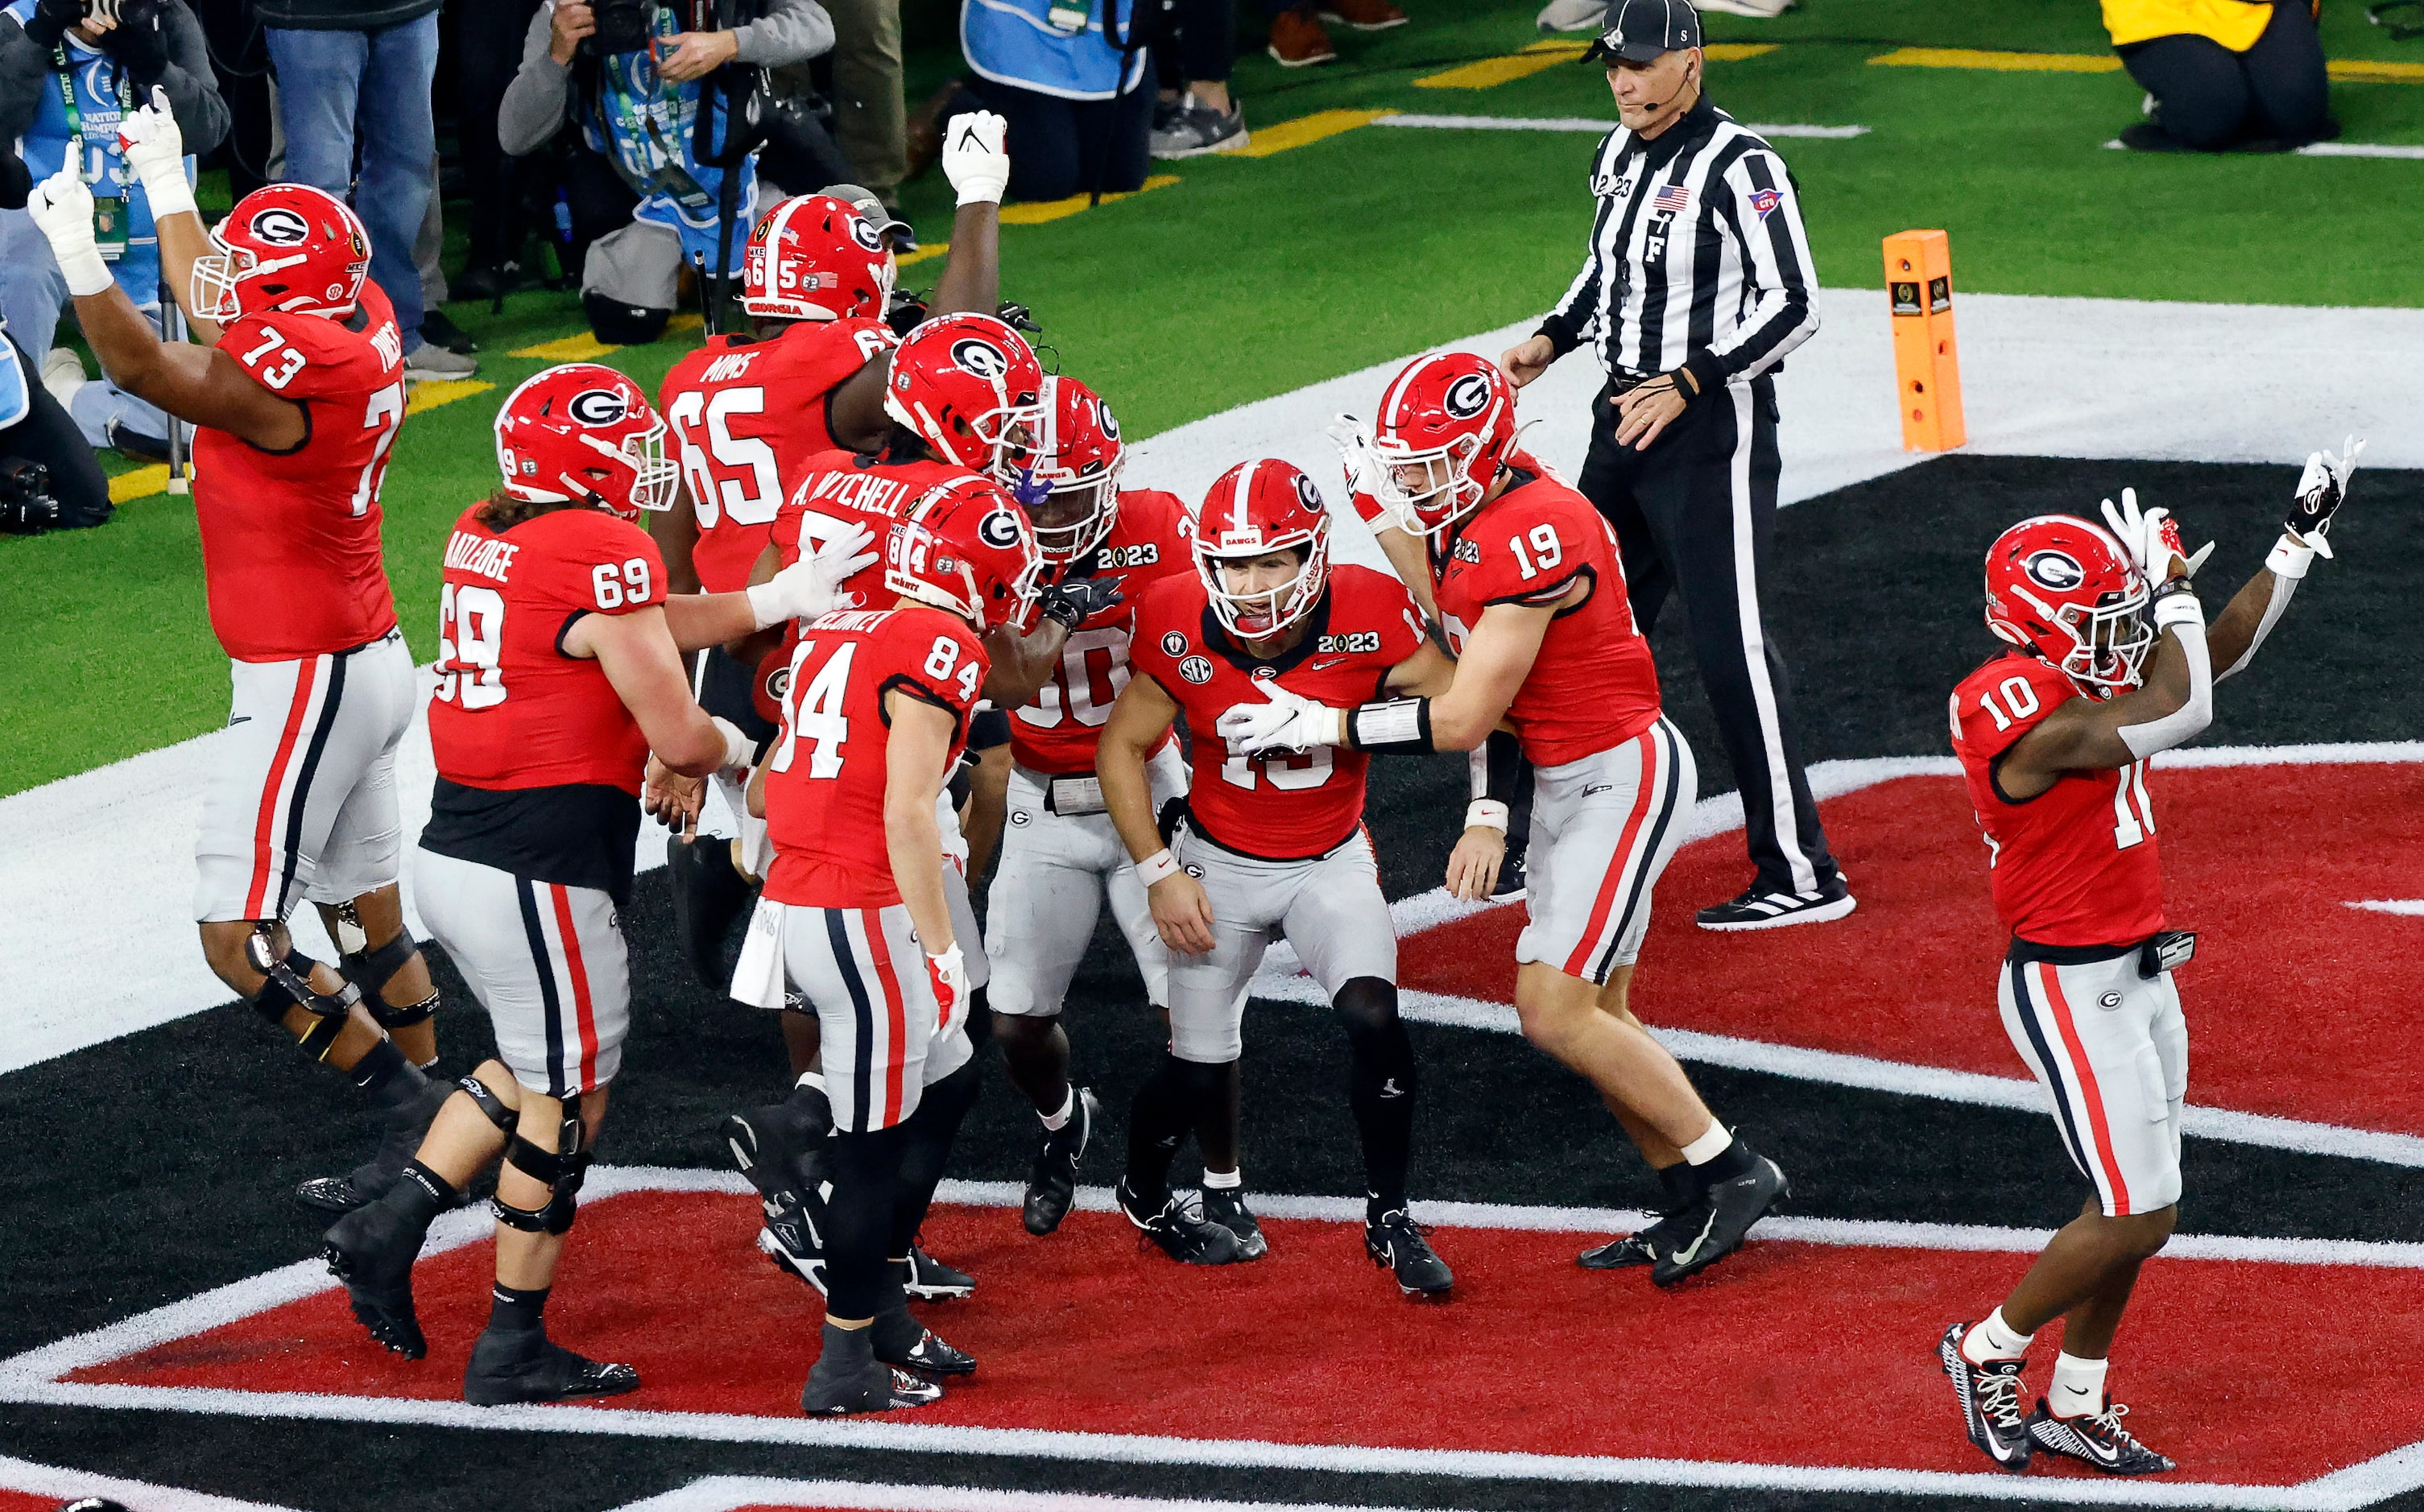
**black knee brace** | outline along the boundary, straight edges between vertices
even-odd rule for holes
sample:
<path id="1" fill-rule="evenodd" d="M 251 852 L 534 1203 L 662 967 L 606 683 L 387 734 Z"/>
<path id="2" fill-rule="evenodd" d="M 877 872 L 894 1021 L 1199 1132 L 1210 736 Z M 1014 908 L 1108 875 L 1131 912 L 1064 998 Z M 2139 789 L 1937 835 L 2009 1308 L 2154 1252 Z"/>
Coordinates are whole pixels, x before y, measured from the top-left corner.
<path id="1" fill-rule="evenodd" d="M 549 1202 L 535 1210 L 515 1207 L 497 1196 L 491 1205 L 499 1221 L 524 1232 L 562 1235 L 573 1225 L 579 1192 L 591 1158 L 582 1148 L 582 1135 L 579 1095 L 563 1099 L 564 1118 L 553 1151 L 541 1150 L 518 1130 L 509 1136 L 505 1155 L 506 1163 L 551 1187 Z"/>
<path id="2" fill-rule="evenodd" d="M 267 979 L 251 1002 L 254 1011 L 266 1022 L 282 1027 L 288 1010 L 302 1006 L 315 1020 L 296 1042 L 312 1059 L 323 1059 L 345 1026 L 351 1008 L 360 1001 L 360 991 L 348 979 L 336 994 L 319 994 L 309 985 L 313 961 L 291 949 L 282 960 L 271 956 L 266 931 L 258 931 L 245 942 L 247 963 Z"/>
<path id="3" fill-rule="evenodd" d="M 481 1112 L 497 1128 L 510 1138 L 517 1131 L 518 1117 L 517 1110 L 506 1107 L 491 1089 L 475 1075 L 467 1074 L 457 1079 L 457 1088 L 468 1094 Z"/>
<path id="4" fill-rule="evenodd" d="M 439 996 L 434 989 L 421 1001 L 401 1007 L 389 1004 L 383 995 L 386 983 L 418 953 L 418 944 L 407 927 L 386 944 L 368 950 L 348 952 L 342 956 L 338 968 L 359 989 L 375 1020 L 389 1030 L 424 1023 L 434 1015 Z M 350 912 L 351 904 L 340 906 L 341 918 Z"/>

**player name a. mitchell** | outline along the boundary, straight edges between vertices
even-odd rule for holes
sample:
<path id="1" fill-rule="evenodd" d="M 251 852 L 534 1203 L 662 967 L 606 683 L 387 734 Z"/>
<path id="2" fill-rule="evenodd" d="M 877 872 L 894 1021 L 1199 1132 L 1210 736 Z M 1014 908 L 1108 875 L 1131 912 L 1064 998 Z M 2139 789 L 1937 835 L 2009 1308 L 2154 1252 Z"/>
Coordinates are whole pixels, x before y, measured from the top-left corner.
<path id="1" fill-rule="evenodd" d="M 444 568 L 459 569 L 502 582 L 505 581 L 519 544 L 486 538 L 459 530 L 452 534 L 444 558 Z"/>
<path id="2" fill-rule="evenodd" d="M 829 471 L 819 475 L 804 495 L 794 498 L 796 503 L 827 502 L 849 504 L 871 513 L 894 513 L 895 502 L 913 491 L 910 484 L 873 473 L 853 474 Z"/>

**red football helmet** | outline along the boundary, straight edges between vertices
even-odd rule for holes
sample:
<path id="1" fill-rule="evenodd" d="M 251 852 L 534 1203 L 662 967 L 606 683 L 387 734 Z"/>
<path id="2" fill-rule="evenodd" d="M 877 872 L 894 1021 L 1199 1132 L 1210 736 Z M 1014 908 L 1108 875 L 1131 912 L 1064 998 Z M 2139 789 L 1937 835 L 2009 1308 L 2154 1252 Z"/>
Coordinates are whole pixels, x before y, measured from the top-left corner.
<path id="1" fill-rule="evenodd" d="M 1030 526 L 1016 503 L 990 478 L 969 476 L 941 485 L 916 501 L 889 531 L 885 551 L 885 582 L 889 591 L 962 616 L 981 632 L 1006 624 L 1023 634 L 1032 623 L 1043 563 Z"/>
<path id="2" fill-rule="evenodd" d="M 1326 584 L 1330 516 L 1312 479 L 1284 460 L 1266 459 L 1240 464 L 1215 482 L 1200 508 L 1194 548 L 1195 563 L 1214 612 L 1227 630 L 1247 639 L 1265 640 L 1285 630 L 1314 612 Z M 1244 586 L 1233 587 L 1226 577 L 1255 558 L 1290 549 L 1302 552 L 1295 576 L 1264 587 L 1257 579 L 1243 579 Z"/>
<path id="3" fill-rule="evenodd" d="M 214 251 L 194 261 L 189 294 L 199 317 L 223 323 L 259 312 L 304 313 L 343 318 L 353 312 L 372 257 L 366 231 L 351 206 L 323 190 L 300 183 L 275 183 L 247 194 L 209 233 Z"/>
<path id="4" fill-rule="evenodd" d="M 1434 536 L 1480 504 L 1511 452 L 1516 434 L 1515 391 L 1504 373 L 1489 359 L 1469 353 L 1446 352 L 1420 357 L 1401 372 L 1385 390 L 1374 425 L 1371 448 L 1380 465 L 1378 498 L 1410 533 Z"/>
<path id="5" fill-rule="evenodd" d="M 751 316 L 799 321 L 827 321 L 860 316 L 883 318 L 897 277 L 893 255 L 877 229 L 846 201 L 823 195 L 791 197 L 777 203 L 754 228 L 745 249 L 742 306 Z"/>
<path id="6" fill-rule="evenodd" d="M 494 428 L 504 493 L 519 501 L 549 501 L 586 499 L 631 520 L 643 510 L 662 511 L 670 508 L 678 476 L 678 465 L 663 455 L 664 424 L 636 383 L 615 370 L 596 363 L 572 363 L 547 369 L 519 385 L 499 409 Z"/>
<path id="7" fill-rule="evenodd" d="M 1029 449 L 1040 423 L 1043 372 L 1033 351 L 1015 328 L 989 315 L 962 313 L 926 321 L 905 337 L 891 358 L 885 409 L 892 419 L 920 437 L 944 460 L 980 472 L 997 470 L 1007 454 Z"/>
<path id="8" fill-rule="evenodd" d="M 2140 685 L 2144 660 L 2155 639 L 2145 613 L 2151 591 L 2123 545 L 2102 527 L 2074 517 L 2049 514 L 2025 519 L 2005 531 L 1991 547 L 1985 560 L 1985 622 L 1997 636 L 2058 666 L 2088 695 L 2101 697 Z"/>
<path id="9" fill-rule="evenodd" d="M 1117 517 L 1119 478 L 1125 455 L 1118 423 L 1106 403 L 1082 383 L 1068 377 L 1045 376 L 1039 395 L 1040 426 L 1031 452 L 1004 458 L 997 476 L 1025 501 L 1045 562 L 1055 569 L 1065 567 L 1094 548 L 1110 532 Z"/>

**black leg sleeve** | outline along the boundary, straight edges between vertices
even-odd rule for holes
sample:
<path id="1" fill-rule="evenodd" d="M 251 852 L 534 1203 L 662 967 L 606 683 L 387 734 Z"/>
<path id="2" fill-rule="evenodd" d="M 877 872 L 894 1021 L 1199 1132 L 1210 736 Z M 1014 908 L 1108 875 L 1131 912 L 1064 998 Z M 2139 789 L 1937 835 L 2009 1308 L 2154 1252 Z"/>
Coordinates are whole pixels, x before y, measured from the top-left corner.
<path id="1" fill-rule="evenodd" d="M 1167 1191 L 1169 1167 L 1179 1145 L 1215 1100 L 1224 1098 L 1233 1062 L 1209 1065 L 1181 1060 L 1165 1051 L 1153 1074 L 1140 1089 L 1131 1106 L 1126 1178 L 1132 1190 L 1148 1201 L 1158 1201 Z"/>
<path id="2" fill-rule="evenodd" d="M 1698 671 L 1745 806 L 1747 847 L 1762 888 L 1795 892 L 1815 890 L 1832 880 L 1836 868 L 1802 768 L 1788 670 L 1758 597 L 1763 560 L 1770 549 L 1780 469 L 1771 380 L 1721 390 L 1653 448 L 1635 485 L 1647 516 L 1676 566 Z"/>
<path id="3" fill-rule="evenodd" d="M 1395 986 L 1377 978 L 1357 978 L 1343 985 L 1333 1006 L 1350 1042 L 1350 1106 L 1358 1126 L 1365 1167 L 1368 1196 L 1382 1212 L 1404 1207 L 1418 1074 L 1410 1039 L 1398 1011 Z"/>
<path id="4" fill-rule="evenodd" d="M 827 1205 L 825 1230 L 829 1312 L 842 1319 L 869 1318 L 885 1310 L 888 1293 L 899 1288 L 891 1281 L 888 1246 L 906 1131 L 906 1124 L 869 1133 L 837 1132 L 827 1143 L 825 1152 L 834 1186 Z"/>
<path id="5" fill-rule="evenodd" d="M 981 1089 L 978 1064 L 974 1058 L 943 1080 L 924 1089 L 918 1108 L 902 1126 L 904 1135 L 887 1257 L 905 1257 L 925 1218 L 959 1128 Z"/>

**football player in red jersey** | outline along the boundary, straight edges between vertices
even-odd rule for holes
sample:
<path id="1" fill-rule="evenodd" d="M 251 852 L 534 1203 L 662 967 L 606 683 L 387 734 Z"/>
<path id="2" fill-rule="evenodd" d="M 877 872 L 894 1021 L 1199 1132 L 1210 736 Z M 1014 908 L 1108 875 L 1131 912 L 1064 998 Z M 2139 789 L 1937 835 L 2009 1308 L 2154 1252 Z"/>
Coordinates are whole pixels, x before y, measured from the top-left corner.
<path id="1" fill-rule="evenodd" d="M 803 1411 L 824 1416 L 923 1405 L 940 1397 L 939 1377 L 972 1372 L 975 1362 L 919 1327 L 906 1312 L 904 1253 L 924 1216 L 954 1134 L 979 1086 L 965 1028 L 970 1005 L 965 927 L 949 901 L 938 808 L 988 668 L 982 634 L 997 626 L 1023 627 L 1033 612 L 1040 558 L 1020 509 L 987 480 L 952 482 L 888 532 L 884 579 L 889 605 L 838 611 L 804 625 L 789 658 L 782 732 L 768 760 L 762 799 L 775 854 L 751 935 L 773 937 L 783 973 L 800 987 L 819 1019 L 833 1132 L 821 1154 L 832 1186 L 823 1207 L 824 1273 L 828 1303 L 821 1354 L 802 1392 Z"/>
<path id="2" fill-rule="evenodd" d="M 1312 482 L 1287 462 L 1243 463 L 1215 482 L 1195 519 L 1194 575 L 1164 577 L 1143 593 L 1128 653 L 1135 670 L 1100 737 L 1096 766 L 1109 812 L 1168 950 L 1170 1047 L 1132 1105 L 1127 1169 L 1116 1195 L 1129 1220 L 1174 1259 L 1200 1265 L 1256 1258 L 1268 1245 L 1244 1200 L 1236 1149 L 1241 1017 L 1247 988 L 1277 931 L 1329 995 L 1351 1044 L 1350 1102 L 1361 1138 L 1367 1185 L 1366 1251 L 1410 1295 L 1443 1295 L 1454 1279 L 1408 1214 L 1407 1175 L 1418 1074 L 1396 1004 L 1395 930 L 1363 818 L 1366 756 L 1319 746 L 1301 756 L 1250 756 L 1215 731 L 1223 710 L 1273 688 L 1292 697 L 1353 699 L 1412 685 L 1447 668 L 1405 588 L 1384 573 L 1328 562 L 1329 513 Z M 1147 764 L 1182 711 L 1188 717 L 1197 777 L 1179 833 L 1165 845 Z M 1200 1219 L 1166 1186 L 1172 1153 L 1191 1127 L 1202 1142 L 1206 1183 Z"/>
<path id="3" fill-rule="evenodd" d="M 1008 818 L 986 922 L 985 953 L 993 972 L 986 1000 L 1011 1080 L 1033 1104 L 1045 1131 L 1024 1194 L 1023 1221 L 1030 1233 L 1049 1234 L 1067 1215 L 1096 1113 L 1094 1094 L 1069 1082 L 1069 1043 L 1060 1018 L 1069 986 L 1090 943 L 1106 897 L 1136 959 L 1152 1007 L 1167 1010 L 1167 954 L 1107 811 L 1095 767 L 1096 740 L 1128 677 L 1137 599 L 1147 584 L 1191 570 L 1192 522 L 1186 504 L 1172 493 L 1120 487 L 1125 452 L 1109 406 L 1073 377 L 1045 378 L 1036 446 L 1004 464 L 1004 474 L 1026 499 L 1050 582 L 1082 577 L 1116 589 L 1117 596 L 1070 629 L 1051 676 L 1031 699 L 1012 711 Z M 1173 737 L 1165 740 L 1147 763 L 1156 813 L 1185 794 L 1188 772 Z"/>
<path id="4" fill-rule="evenodd" d="M 158 225 L 164 280 L 177 293 L 199 344 L 165 343 L 111 279 L 94 243 L 91 194 L 72 171 L 39 185 L 31 209 L 75 295 L 80 326 L 113 382 L 194 426 L 195 500 L 212 626 L 231 661 L 232 708 L 203 797 L 196 915 L 207 962 L 222 981 L 369 1094 L 383 1129 L 376 1154 L 348 1175 L 307 1181 L 295 1195 L 308 1205 L 343 1212 L 392 1183 L 442 1095 L 418 1070 L 436 1059 L 435 989 L 403 921 L 393 761 L 415 702 L 414 674 L 381 563 L 379 483 L 407 404 L 400 340 L 387 298 L 365 279 L 370 252 L 362 226 L 344 203 L 306 185 L 273 185 L 249 195 L 206 233 L 183 177 L 177 129 L 163 98 L 130 114 L 123 128 L 129 163 L 144 179 Z M 283 922 L 305 898 L 316 904 L 342 956 L 333 970 L 295 951 Z"/>
<path id="5" fill-rule="evenodd" d="M 2194 592 L 2177 528 L 2161 509 L 2139 510 L 2133 492 L 2103 506 L 2109 529 L 2064 515 L 2031 517 L 2004 532 L 1985 557 L 1986 625 L 2011 647 L 1962 680 L 1949 705 L 1953 739 L 1987 846 L 1994 903 L 2011 940 L 1998 986 L 2001 1015 L 2014 1047 L 2048 1092 L 2066 1154 L 2095 1190 L 2000 1306 L 1980 1322 L 1947 1327 L 1937 1346 L 1972 1441 L 2003 1471 L 2024 1472 L 2034 1451 L 2050 1451 L 2115 1475 L 2169 1472 L 2176 1463 L 2137 1440 L 2104 1391 L 2110 1347 L 2142 1265 L 2164 1246 L 2176 1220 L 2189 1035 L 2171 970 L 2193 955 L 2195 935 L 2168 929 L 2161 894 L 2148 758 L 2193 739 L 2210 720 L 2212 685 L 2247 665 L 2318 554 L 2331 555 L 2327 535 L 2362 445 L 2352 440 L 2345 458 L 2315 454 L 2268 560 L 2209 629 Z M 2031 1337 L 2058 1316 L 2065 1325 L 2049 1390 L 2029 1412 L 2020 1381 Z"/>
<path id="6" fill-rule="evenodd" d="M 1387 388 L 1372 436 L 1360 441 L 1350 465 L 1411 531 L 1427 536 L 1437 607 L 1457 661 L 1394 696 L 1340 707 L 1274 685 L 1220 716 L 1220 729 L 1245 752 L 1475 750 L 1505 721 L 1537 775 L 1525 888 L 1528 922 L 1517 944 L 1516 1008 L 1527 1039 L 1591 1082 L 1660 1177 L 1671 1208 L 1657 1225 L 1584 1254 L 1587 1268 L 1651 1265 L 1654 1282 L 1669 1286 L 1723 1258 L 1785 1193 L 1784 1174 L 1714 1119 L 1677 1061 L 1634 1017 L 1626 1001 L 1634 963 L 1648 927 L 1652 886 L 1679 845 L 1698 783 L 1689 746 L 1662 714 L 1654 662 L 1632 618 L 1613 536 L 1587 500 L 1513 450 L 1515 394 L 1504 373 L 1479 356 L 1449 352 L 1416 358 Z M 1450 891 L 1472 898 L 1490 892 L 1502 858 L 1507 811 L 1502 799 L 1477 797 L 1447 869 Z"/>
<path id="7" fill-rule="evenodd" d="M 663 563 L 636 518 L 669 502 L 675 467 L 662 455 L 662 424 L 633 382 L 611 369 L 583 362 L 546 370 L 514 390 L 495 421 L 502 485 L 458 518 L 446 548 L 430 733 L 439 776 L 414 873 L 421 915 L 490 1014 L 499 1054 L 462 1080 L 399 1182 L 327 1231 L 324 1250 L 373 1336 L 407 1359 L 426 1353 L 411 1299 L 410 1267 L 435 1215 L 457 1204 L 471 1179 L 502 1155 L 496 1194 L 497 1277 L 491 1314 L 465 1373 L 465 1398 L 480 1406 L 612 1393 L 636 1389 L 634 1370 L 589 1361 L 547 1340 L 541 1316 L 630 1023 L 630 985 L 618 911 L 629 899 L 648 753 L 678 772 L 699 776 L 746 756 L 747 740 L 692 702 L 679 651 L 831 607 L 838 578 L 870 557 L 815 559 L 750 592 L 667 600 Z"/>

